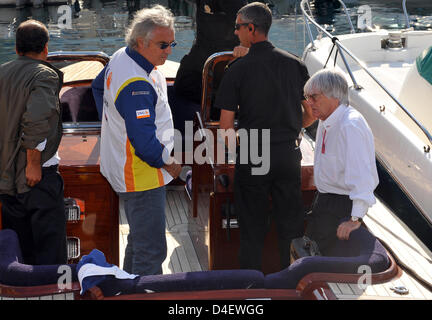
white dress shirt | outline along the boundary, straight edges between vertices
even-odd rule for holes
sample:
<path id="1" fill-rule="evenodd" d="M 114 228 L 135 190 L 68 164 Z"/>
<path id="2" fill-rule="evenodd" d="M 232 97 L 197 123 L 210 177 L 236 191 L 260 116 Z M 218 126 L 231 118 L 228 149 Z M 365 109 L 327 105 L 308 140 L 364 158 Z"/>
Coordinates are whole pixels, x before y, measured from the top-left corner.
<path id="1" fill-rule="evenodd" d="M 58 152 L 57 150 L 53 157 L 49 159 L 41 166 L 46 167 L 47 167 L 60 164 L 59 163 L 60 159 Z M 45 149 L 47 140 L 46 138 L 45 140 L 38 144 L 38 145 L 35 149 L 41 152 Z"/>
<path id="2" fill-rule="evenodd" d="M 372 206 L 376 201 L 373 193 L 379 182 L 376 166 L 374 142 L 373 135 L 366 121 L 360 113 L 352 107 L 344 105 L 340 105 L 325 121 L 319 121 L 317 132 L 314 165 L 314 181 L 317 188 L 320 193 L 331 193 L 343 195 L 348 195 L 353 202 L 351 215 L 362 218 L 367 212 L 368 208 Z"/>

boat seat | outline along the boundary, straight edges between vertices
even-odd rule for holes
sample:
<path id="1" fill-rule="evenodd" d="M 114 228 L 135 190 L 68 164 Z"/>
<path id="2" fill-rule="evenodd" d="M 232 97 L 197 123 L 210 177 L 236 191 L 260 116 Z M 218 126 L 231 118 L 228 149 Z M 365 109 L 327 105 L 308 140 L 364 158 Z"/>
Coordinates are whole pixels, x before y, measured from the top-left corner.
<path id="1" fill-rule="evenodd" d="M 239 289 L 246 289 L 263 288 L 264 282 L 264 276 L 262 272 L 255 270 L 222 270 L 206 271 L 186 272 L 170 274 L 139 276 L 133 279 L 118 278 L 110 273 L 115 266 L 108 264 L 103 253 L 98 250 L 94 250 L 88 255 L 83 257 L 77 266 L 77 271 L 80 272 L 82 290 L 82 294 L 96 285 L 100 289 L 105 297 L 115 296 L 119 294 L 133 294 L 153 292 L 171 292 L 194 291 L 220 290 Z M 84 271 L 80 271 L 83 266 L 87 266 Z"/>
<path id="2" fill-rule="evenodd" d="M 201 292 L 211 298 L 211 292 L 219 292 L 226 294 L 232 294 L 237 292 L 239 298 L 246 296 L 254 297 L 254 289 L 261 296 L 271 295 L 278 292 L 270 289 L 286 289 L 281 293 L 287 297 L 301 298 L 307 287 L 315 283 L 330 279 L 343 282 L 344 276 L 351 276 L 350 280 L 355 281 L 353 276 L 359 278 L 364 274 L 359 272 L 359 267 L 365 265 L 371 268 L 372 276 L 378 274 L 378 281 L 385 281 L 394 277 L 397 272 L 397 267 L 380 242 L 366 229 L 362 227 L 352 232 L 349 241 L 338 241 L 332 252 L 332 256 L 323 256 L 305 257 L 297 260 L 286 269 L 279 272 L 266 275 L 256 270 L 221 270 L 188 272 L 160 275 L 141 276 L 133 279 L 118 279 L 111 275 L 90 275 L 83 280 L 89 281 L 86 285 L 83 281 L 83 291 L 89 290 L 88 298 L 99 298 L 112 297 L 125 300 L 129 297 L 136 299 L 151 299 L 150 292 L 164 294 L 177 293 L 177 298 L 181 298 L 181 292 L 189 292 L 197 295 Z M 64 292 L 73 292 L 77 294 L 81 287 L 78 281 L 78 272 L 83 265 L 97 262 L 92 258 L 96 255 L 103 256 L 102 267 L 111 266 L 107 263 L 102 252 L 94 250 L 88 255 L 83 257 L 77 265 L 73 264 L 68 265 L 72 272 L 72 289 L 60 290 L 57 284 L 61 281 L 62 274 L 58 273 L 60 265 L 43 265 L 39 266 L 23 264 L 18 238 L 14 231 L 6 229 L 0 231 L 0 296 L 24 297 L 29 296 L 39 296 Z M 98 297 L 93 295 L 92 289 L 97 289 L 102 294 Z M 313 275 L 319 275 L 309 280 L 304 280 Z M 302 281 L 307 284 L 301 286 Z"/>
<path id="3" fill-rule="evenodd" d="M 63 122 L 100 122 L 99 118 L 91 87 L 90 84 L 86 86 L 70 87 L 66 89 L 63 93 L 60 98 L 60 102 L 63 110 L 62 119 Z"/>
<path id="4" fill-rule="evenodd" d="M 91 276 L 94 285 L 96 283 L 106 297 L 116 295 L 119 291 L 123 294 L 146 293 L 150 291 L 159 292 L 186 291 L 218 290 L 258 288 L 263 288 L 264 282 L 264 276 L 262 272 L 254 270 L 221 270 L 217 271 L 206 271 L 188 272 L 160 275 L 142 276 L 135 279 L 117 279 L 113 276 Z M 20 294 L 20 289 L 31 287 L 32 296 L 60 293 L 56 283 L 63 282 L 62 275 L 59 271 L 60 265 L 27 265 L 22 263 L 22 256 L 17 234 L 11 229 L 0 230 L 0 295 L 20 297 L 30 295 Z M 88 255 L 83 257 L 78 265 L 69 263 L 73 284 L 72 291 L 79 292 L 78 274 L 79 268 L 86 263 L 94 263 L 93 256 L 97 252 L 105 258 L 99 250 L 94 250 Z M 107 265 L 105 259 L 103 265 Z M 17 294 L 7 294 L 12 292 Z"/>
<path id="5" fill-rule="evenodd" d="M 210 117 L 210 121 L 219 121 L 220 117 L 221 109 L 213 107 L 216 100 L 217 92 L 221 83 L 222 79 L 226 72 L 228 68 L 228 66 L 232 60 L 223 60 L 214 64 L 212 72 L 213 79 L 210 83 L 211 87 L 211 94 Z M 238 115 L 236 114 L 236 120 Z"/>
<path id="6" fill-rule="evenodd" d="M 385 271 L 391 266 L 391 261 L 386 250 L 376 237 L 371 234 L 366 228 L 361 227 L 350 234 L 349 240 L 338 240 L 331 249 L 328 256 L 311 256 L 299 258 L 287 268 L 279 272 L 267 275 L 265 278 L 265 288 L 279 288 L 292 289 L 296 288 L 302 278 L 309 274 L 316 273 L 346 274 L 362 276 L 363 274 L 358 267 L 363 266 L 369 266 L 373 275 Z"/>
<path id="7" fill-rule="evenodd" d="M 358 271 L 360 266 L 370 266 L 372 274 L 378 274 L 386 271 L 393 265 L 383 245 L 366 229 L 362 227 L 351 233 L 350 239 L 346 241 L 339 241 L 333 248 L 330 256 L 317 256 L 300 258 L 284 270 L 264 276 L 261 272 L 254 270 L 219 270 L 136 277 L 135 279 L 117 279 L 113 276 L 99 276 L 99 280 L 92 280 L 93 284 L 97 286 L 102 292 L 104 297 L 114 296 L 121 292 L 121 294 L 144 294 L 150 292 L 174 292 L 208 290 L 247 289 L 299 289 L 299 282 L 310 274 L 322 275 L 322 279 L 326 279 L 326 274 L 331 274 L 334 280 L 340 274 L 341 281 L 345 275 L 360 277 L 363 273 Z"/>
<path id="8" fill-rule="evenodd" d="M 230 51 L 226 53 L 215 53 L 207 59 L 203 68 L 203 87 L 201 111 L 201 116 L 204 123 L 209 122 L 219 122 L 221 109 L 217 108 L 214 108 L 214 105 L 219 87 L 224 76 L 230 65 L 236 61 Z M 235 119 L 238 119 L 238 114 L 236 111 Z"/>
<path id="9" fill-rule="evenodd" d="M 60 277 L 65 273 L 59 272 L 61 264 L 55 265 L 31 265 L 23 264 L 22 255 L 19 242 L 18 237 L 15 231 L 8 229 L 0 230 L 0 293 L 3 286 L 28 287 L 33 286 L 55 285 L 56 288 L 59 278 L 62 284 L 64 282 Z M 71 268 L 71 279 L 73 283 L 78 281 L 75 264 L 65 265 Z M 58 288 L 53 292 L 54 293 L 58 293 Z M 18 292 L 20 290 L 14 290 Z"/>

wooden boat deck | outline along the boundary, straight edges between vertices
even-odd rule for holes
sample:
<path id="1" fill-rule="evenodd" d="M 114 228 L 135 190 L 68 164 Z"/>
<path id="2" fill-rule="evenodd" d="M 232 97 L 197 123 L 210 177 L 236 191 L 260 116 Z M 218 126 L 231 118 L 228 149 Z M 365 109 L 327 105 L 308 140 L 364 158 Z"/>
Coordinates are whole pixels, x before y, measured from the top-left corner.
<path id="1" fill-rule="evenodd" d="M 61 70 L 64 74 L 64 79 L 63 79 L 65 83 L 69 82 L 74 81 L 93 79 L 100 73 L 104 66 L 100 62 L 96 61 L 81 61 L 69 65 L 65 67 L 61 68 Z M 157 67 L 163 74 L 167 79 L 174 79 L 180 64 L 177 62 L 168 60 L 162 65 Z"/>
<path id="2" fill-rule="evenodd" d="M 193 236 L 194 232 L 206 232 L 204 224 L 200 222 L 199 218 L 192 218 L 189 212 L 189 207 L 190 201 L 183 186 L 167 186 L 166 213 L 166 234 L 168 251 L 167 257 L 162 266 L 163 274 L 168 274 L 181 272 L 200 271 L 208 270 L 208 257 L 206 252 L 197 252 L 193 244 Z M 129 232 L 129 228 L 122 203 L 120 201 L 120 212 L 119 219 L 120 226 L 119 230 L 120 234 L 120 269 L 123 265 L 124 254 L 127 243 L 127 237 Z"/>

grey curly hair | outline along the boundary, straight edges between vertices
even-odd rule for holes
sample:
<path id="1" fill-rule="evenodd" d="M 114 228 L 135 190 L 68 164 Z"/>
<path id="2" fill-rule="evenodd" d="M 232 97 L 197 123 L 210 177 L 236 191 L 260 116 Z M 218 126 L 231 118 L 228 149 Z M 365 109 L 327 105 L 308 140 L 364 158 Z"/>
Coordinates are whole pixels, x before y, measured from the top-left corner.
<path id="1" fill-rule="evenodd" d="M 318 92 L 323 94 L 328 97 L 334 98 L 338 100 L 340 104 L 349 105 L 348 88 L 348 84 L 346 79 L 344 75 L 337 71 L 327 69 L 323 69 L 314 74 L 306 83 L 304 87 L 304 94 L 308 95 L 314 92 Z"/>
<path id="2" fill-rule="evenodd" d="M 126 33 L 125 40 L 128 46 L 132 48 L 136 48 L 137 44 L 137 38 L 141 36 L 144 40 L 144 44 L 147 45 L 152 33 L 155 28 L 160 27 L 166 27 L 170 28 L 174 31 L 174 16 L 170 10 L 161 5 L 156 5 L 150 8 L 145 8 L 138 11 L 134 14 L 134 17 Z"/>

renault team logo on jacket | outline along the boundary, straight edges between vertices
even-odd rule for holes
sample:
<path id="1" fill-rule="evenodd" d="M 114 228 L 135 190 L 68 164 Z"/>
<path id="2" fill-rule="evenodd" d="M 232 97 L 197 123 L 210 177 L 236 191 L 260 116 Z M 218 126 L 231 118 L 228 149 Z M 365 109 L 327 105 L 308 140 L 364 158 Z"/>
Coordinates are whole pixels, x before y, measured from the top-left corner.
<path id="1" fill-rule="evenodd" d="M 110 89 L 110 87 L 112 79 L 112 72 L 110 72 L 107 78 L 107 88 Z"/>
<path id="2" fill-rule="evenodd" d="M 141 110 L 138 110 L 136 111 L 137 119 L 147 118 L 150 117 L 150 113 L 149 109 L 145 109 Z"/>

